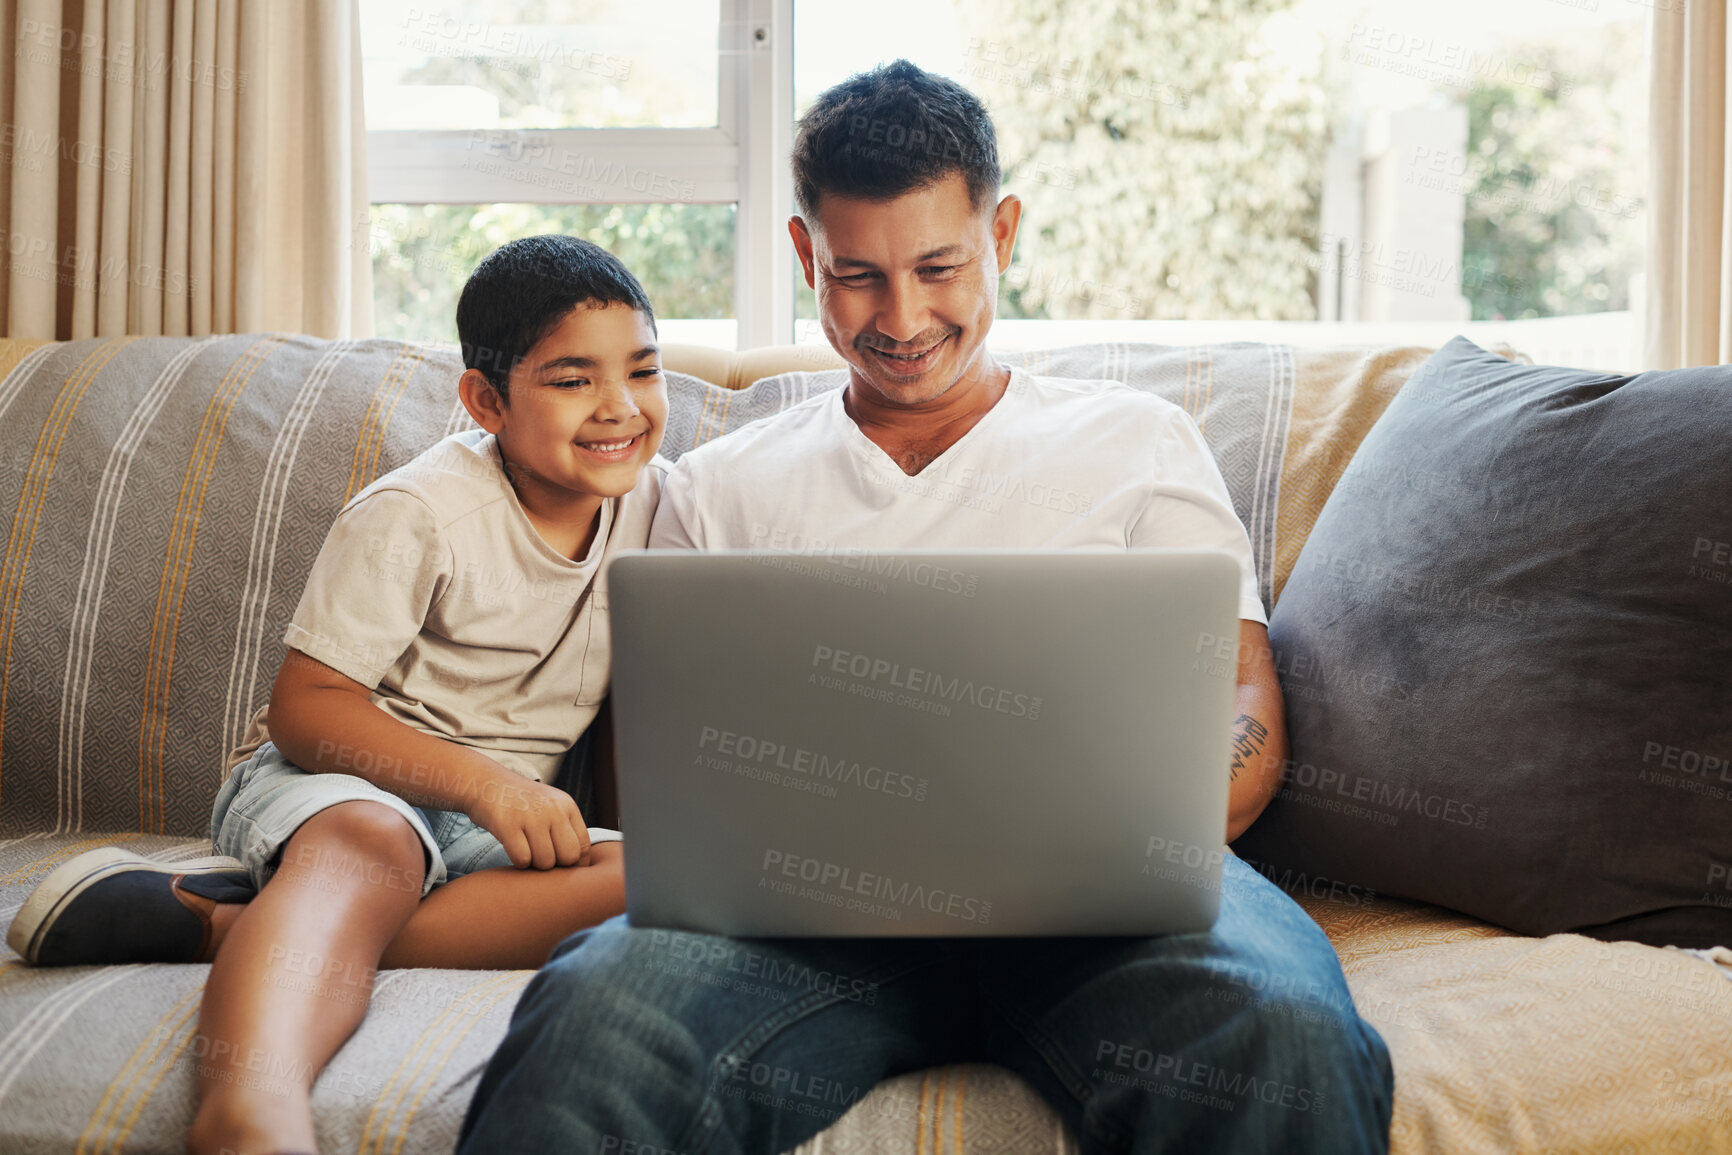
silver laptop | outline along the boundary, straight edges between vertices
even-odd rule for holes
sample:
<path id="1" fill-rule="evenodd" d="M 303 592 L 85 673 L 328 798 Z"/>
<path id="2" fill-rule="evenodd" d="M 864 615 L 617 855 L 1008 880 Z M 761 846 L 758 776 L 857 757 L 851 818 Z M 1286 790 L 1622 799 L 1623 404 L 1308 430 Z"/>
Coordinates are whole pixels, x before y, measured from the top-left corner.
<path id="1" fill-rule="evenodd" d="M 1238 628 L 1239 566 L 1222 551 L 1133 550 L 1109 552 L 854 552 L 827 557 L 745 551 L 634 551 L 618 554 L 609 576 L 619 799 L 630 923 L 741 936 L 1145 935 L 1208 930 L 1216 917 L 1225 829 Z"/>

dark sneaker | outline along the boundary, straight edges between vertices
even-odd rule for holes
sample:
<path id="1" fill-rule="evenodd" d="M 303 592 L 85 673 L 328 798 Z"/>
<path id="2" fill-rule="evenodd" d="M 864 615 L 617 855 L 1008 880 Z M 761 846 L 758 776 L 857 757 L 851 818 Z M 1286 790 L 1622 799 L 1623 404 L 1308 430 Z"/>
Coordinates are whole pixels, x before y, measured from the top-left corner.
<path id="1" fill-rule="evenodd" d="M 13 919 L 6 943 L 31 965 L 98 965 L 151 962 L 197 962 L 211 936 L 211 912 L 217 902 L 246 902 L 257 894 L 249 875 L 239 860 L 220 856 L 165 863 L 110 847 L 85 852 L 58 867 L 36 887 Z"/>

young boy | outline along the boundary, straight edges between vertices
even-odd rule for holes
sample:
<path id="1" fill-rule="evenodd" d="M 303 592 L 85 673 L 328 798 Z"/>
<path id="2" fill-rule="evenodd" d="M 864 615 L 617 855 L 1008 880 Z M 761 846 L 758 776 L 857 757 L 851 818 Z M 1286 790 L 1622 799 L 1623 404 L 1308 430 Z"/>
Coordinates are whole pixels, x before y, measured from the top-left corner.
<path id="1" fill-rule="evenodd" d="M 667 408 L 651 305 L 633 274 L 600 247 L 569 236 L 535 236 L 508 244 L 484 259 L 467 282 L 456 310 L 464 362 L 459 396 L 482 430 L 456 434 L 366 488 L 343 508 L 327 537 L 284 639 L 291 648 L 215 802 L 211 829 L 219 858 L 163 865 L 109 848 L 81 856 L 51 873 L 20 911 L 7 940 L 35 965 L 213 960 L 200 1017 L 200 1105 L 188 1143 L 192 1153 L 314 1151 L 311 1080 L 360 1023 L 379 967 L 536 968 L 558 941 L 625 909 L 618 832 L 588 827 L 574 796 L 552 783 L 597 714 L 608 685 L 610 649 L 603 561 L 620 549 L 644 546 L 667 463 L 657 456 Z M 304 1072 L 302 1080 L 262 1078 L 258 1070 Z"/>

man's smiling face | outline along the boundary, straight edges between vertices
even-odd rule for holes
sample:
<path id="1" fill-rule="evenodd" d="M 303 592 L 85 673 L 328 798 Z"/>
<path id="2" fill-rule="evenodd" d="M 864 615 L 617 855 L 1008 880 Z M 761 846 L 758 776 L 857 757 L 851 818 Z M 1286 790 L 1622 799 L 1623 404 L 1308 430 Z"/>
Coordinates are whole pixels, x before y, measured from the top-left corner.
<path id="1" fill-rule="evenodd" d="M 815 289 L 822 327 L 829 341 L 850 366 L 853 388 L 869 390 L 886 404 L 912 406 L 937 399 L 957 384 L 985 377 L 992 365 L 983 346 L 995 314 L 998 278 L 1009 265 L 1020 214 L 1019 199 L 1009 195 L 993 207 L 978 210 L 971 204 L 964 176 L 954 171 L 935 183 L 880 202 L 824 194 L 810 224 L 796 216 L 789 226 L 809 285 Z"/>

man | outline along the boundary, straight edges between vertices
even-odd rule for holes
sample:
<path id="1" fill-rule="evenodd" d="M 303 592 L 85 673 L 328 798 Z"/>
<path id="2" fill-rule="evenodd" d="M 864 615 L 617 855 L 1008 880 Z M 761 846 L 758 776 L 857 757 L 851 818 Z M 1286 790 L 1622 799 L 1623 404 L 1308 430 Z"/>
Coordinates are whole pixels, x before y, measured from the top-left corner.
<path id="1" fill-rule="evenodd" d="M 461 1152 L 783 1152 L 823 1129 L 883 1077 L 942 1063 L 985 1059 L 1016 1071 L 1054 1106 L 1087 1151 L 1385 1151 L 1393 1081 L 1382 1039 L 1357 1016 L 1328 940 L 1288 897 L 1231 856 L 1224 866 L 1220 916 L 1211 933 L 1137 939 L 738 939 L 633 928 L 619 917 L 565 940 L 526 991 L 466 1117 Z M 828 90 L 802 120 L 793 158 L 799 214 L 789 226 L 828 339 L 850 366 L 848 384 L 687 454 L 667 478 L 650 545 L 718 550 L 800 539 L 818 549 L 942 547 L 1217 546 L 1241 558 L 1241 649 L 1227 838 L 1239 835 L 1269 801 L 1285 751 L 1283 712 L 1245 533 L 1195 424 L 1177 407 L 1117 384 L 1046 380 L 998 365 L 983 346 L 1020 220 L 1020 201 L 1000 195 L 995 139 L 987 113 L 966 89 L 899 61 Z M 1073 494 L 1074 501 L 981 501 L 978 477 L 1022 477 L 1022 493 Z M 1063 853 L 1031 838 L 1029 854 Z"/>

